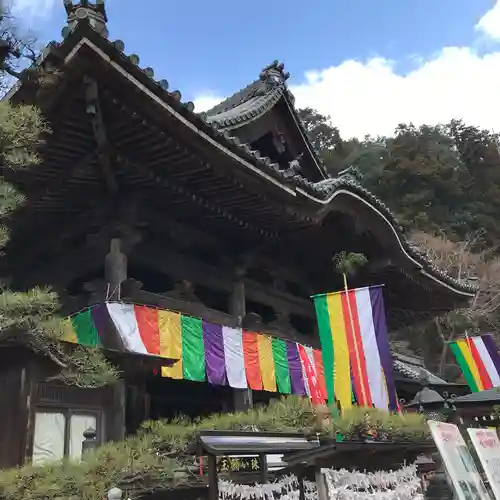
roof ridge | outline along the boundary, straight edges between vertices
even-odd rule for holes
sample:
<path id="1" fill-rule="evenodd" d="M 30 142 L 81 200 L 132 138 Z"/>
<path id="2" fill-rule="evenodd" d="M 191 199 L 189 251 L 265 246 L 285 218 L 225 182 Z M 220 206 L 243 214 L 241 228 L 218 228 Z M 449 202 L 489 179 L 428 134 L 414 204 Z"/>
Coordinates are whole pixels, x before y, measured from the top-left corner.
<path id="1" fill-rule="evenodd" d="M 207 113 L 205 113 L 208 123 L 217 122 L 220 127 L 225 128 L 233 126 L 247 121 L 254 120 L 266 112 L 276 104 L 284 93 L 284 86 L 277 86 L 266 94 L 258 97 L 254 96 L 243 102 L 219 113 L 211 115 Z M 238 114 L 230 115 L 231 110 L 236 110 L 239 106 L 244 107 L 251 99 L 255 99 L 257 106 L 250 106 L 242 112 Z M 230 116 L 222 116 L 228 114 Z"/>
<path id="2" fill-rule="evenodd" d="M 240 102 L 236 101 L 231 105 L 225 105 L 233 99 L 239 94 L 243 94 L 249 91 L 256 83 L 261 83 L 259 79 L 257 79 L 243 88 L 242 88 L 231 95 L 205 112 L 209 116 L 213 116 L 224 112 L 234 108 L 238 106 L 253 96 L 249 95 L 247 99 L 242 99 Z"/>

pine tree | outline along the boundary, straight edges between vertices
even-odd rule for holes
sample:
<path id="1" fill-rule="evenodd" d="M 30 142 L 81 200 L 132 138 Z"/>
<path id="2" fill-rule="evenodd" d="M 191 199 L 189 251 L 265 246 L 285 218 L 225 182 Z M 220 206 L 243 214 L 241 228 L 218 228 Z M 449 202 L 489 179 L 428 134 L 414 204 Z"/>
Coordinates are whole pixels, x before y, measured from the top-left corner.
<path id="1" fill-rule="evenodd" d="M 6 285 L 8 279 L 4 278 L 0 284 L 0 344 L 11 342 L 20 342 L 33 350 L 51 358 L 53 362 L 61 368 L 59 378 L 70 384 L 85 387 L 98 387 L 114 381 L 117 376 L 116 370 L 105 359 L 100 351 L 70 346 L 60 340 L 64 332 L 65 323 L 57 314 L 60 306 L 57 294 L 49 289 L 36 288 L 25 291 L 11 291 Z M 6 223 L 12 213 L 27 200 L 10 184 L 5 180 L 4 173 L 26 169 L 28 173 L 40 163 L 39 149 L 45 136 L 49 133 L 49 127 L 39 110 L 33 105 L 15 105 L 4 98 L 0 103 L 0 253 L 4 250 L 9 240 L 9 230 Z M 34 40 L 26 39 L 19 35 L 13 18 L 8 11 L 4 11 L 0 13 L 0 90 L 4 91 L 18 79 L 33 83 L 35 73 L 39 77 L 43 76 L 41 70 L 23 69 L 35 64 L 36 58 L 34 47 Z"/>

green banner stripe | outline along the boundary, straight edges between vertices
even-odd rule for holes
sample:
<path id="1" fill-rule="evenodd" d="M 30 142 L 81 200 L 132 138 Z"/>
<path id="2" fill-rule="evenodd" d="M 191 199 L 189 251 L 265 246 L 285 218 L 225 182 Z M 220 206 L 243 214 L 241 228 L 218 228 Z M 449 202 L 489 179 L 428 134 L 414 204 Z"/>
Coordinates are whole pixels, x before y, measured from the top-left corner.
<path id="1" fill-rule="evenodd" d="M 275 368 L 276 380 L 279 393 L 288 394 L 292 393 L 291 386 L 291 382 L 288 362 L 286 345 L 285 340 L 273 338 L 272 341 L 272 349 Z"/>
<path id="2" fill-rule="evenodd" d="M 333 405 L 335 404 L 334 379 L 334 351 L 333 338 L 330 323 L 330 319 L 327 302 L 327 297 L 324 295 L 313 298 L 316 311 L 320 339 L 322 350 L 322 354 L 326 387 L 329 404 Z"/>
<path id="3" fill-rule="evenodd" d="M 76 333 L 78 344 L 88 347 L 95 347 L 100 346 L 100 338 L 92 318 L 91 309 L 82 312 L 71 318 L 72 325 Z"/>
<path id="4" fill-rule="evenodd" d="M 466 380 L 472 392 L 477 392 L 479 390 L 473 375 L 465 358 L 459 346 L 455 342 L 450 344 L 451 351 L 452 351 L 457 361 L 458 365 L 459 365 Z"/>
<path id="5" fill-rule="evenodd" d="M 201 382 L 206 380 L 205 365 L 205 353 L 203 336 L 202 319 L 181 315 L 182 359 L 183 379 Z"/>

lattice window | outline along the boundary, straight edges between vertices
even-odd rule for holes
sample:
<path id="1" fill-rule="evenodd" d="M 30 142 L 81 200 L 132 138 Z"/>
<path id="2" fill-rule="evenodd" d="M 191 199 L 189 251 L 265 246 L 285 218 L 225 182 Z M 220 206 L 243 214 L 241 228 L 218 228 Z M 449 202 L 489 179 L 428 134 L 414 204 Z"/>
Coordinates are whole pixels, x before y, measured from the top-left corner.
<path id="1" fill-rule="evenodd" d="M 68 457 L 79 462 L 82 455 L 82 444 L 84 440 L 83 433 L 90 428 L 94 429 L 97 433 L 97 438 L 100 443 L 101 437 L 101 415 L 99 411 L 50 408 L 37 408 L 35 413 L 33 443 L 32 464 L 40 464 L 60 460 L 64 457 Z"/>

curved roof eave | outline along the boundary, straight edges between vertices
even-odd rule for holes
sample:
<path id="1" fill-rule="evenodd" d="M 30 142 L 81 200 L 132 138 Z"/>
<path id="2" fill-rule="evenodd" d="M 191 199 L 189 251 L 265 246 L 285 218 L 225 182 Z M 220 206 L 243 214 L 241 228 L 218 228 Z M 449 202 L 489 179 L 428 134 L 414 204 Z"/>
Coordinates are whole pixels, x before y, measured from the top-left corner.
<path id="1" fill-rule="evenodd" d="M 406 239 L 384 213 L 373 204 L 346 186 L 333 190 L 329 196 L 323 199 L 317 197 L 300 188 L 296 188 L 298 193 L 316 203 L 326 208 L 333 203 L 336 197 L 343 195 L 355 198 L 359 202 L 371 210 L 387 225 L 394 237 L 403 255 L 414 265 L 415 265 L 421 274 L 434 281 L 440 285 L 461 296 L 472 298 L 475 294 L 477 290 L 476 286 L 460 282 L 435 267 L 421 255 L 418 254 L 415 248 L 411 248 Z M 325 217 L 329 210 L 325 210 L 321 215 Z M 425 267 L 429 268 L 427 271 Z"/>
<path id="2" fill-rule="evenodd" d="M 210 124 L 217 123 L 220 128 L 229 131 L 240 127 L 258 119 L 273 108 L 284 94 L 284 86 L 278 86 L 265 95 L 255 96 L 240 104 L 218 114 L 211 114 L 205 113 L 205 121 Z"/>
<path id="3" fill-rule="evenodd" d="M 457 281 L 436 268 L 416 249 L 412 248 L 398 227 L 397 222 L 385 204 L 360 185 L 348 179 L 340 178 L 331 178 L 312 183 L 300 175 L 288 176 L 267 158 L 262 158 L 258 152 L 251 150 L 248 145 L 239 143 L 225 131 L 220 131 L 212 124 L 208 124 L 203 118 L 186 108 L 181 102 L 170 103 L 159 95 L 170 95 L 167 91 L 163 90 L 158 83 L 148 76 L 139 68 L 135 66 L 141 78 L 136 78 L 125 66 L 123 61 L 107 54 L 106 51 L 117 51 L 112 44 L 91 30 L 90 34 L 99 44 L 103 44 L 103 50 L 87 37 L 80 38 L 74 46 L 70 47 L 64 58 L 65 63 L 71 61 L 85 44 L 122 75 L 186 127 L 190 129 L 214 148 L 231 158 L 243 168 L 249 170 L 263 181 L 272 183 L 275 187 L 296 199 L 299 194 L 321 207 L 327 208 L 338 195 L 345 195 L 353 197 L 375 212 L 382 221 L 389 226 L 403 255 L 417 267 L 421 273 L 442 286 L 461 296 L 473 297 L 477 289 L 475 286 Z M 150 89 L 151 84 L 155 86 L 156 93 Z M 119 55 L 124 58 L 124 54 L 118 50 Z"/>

